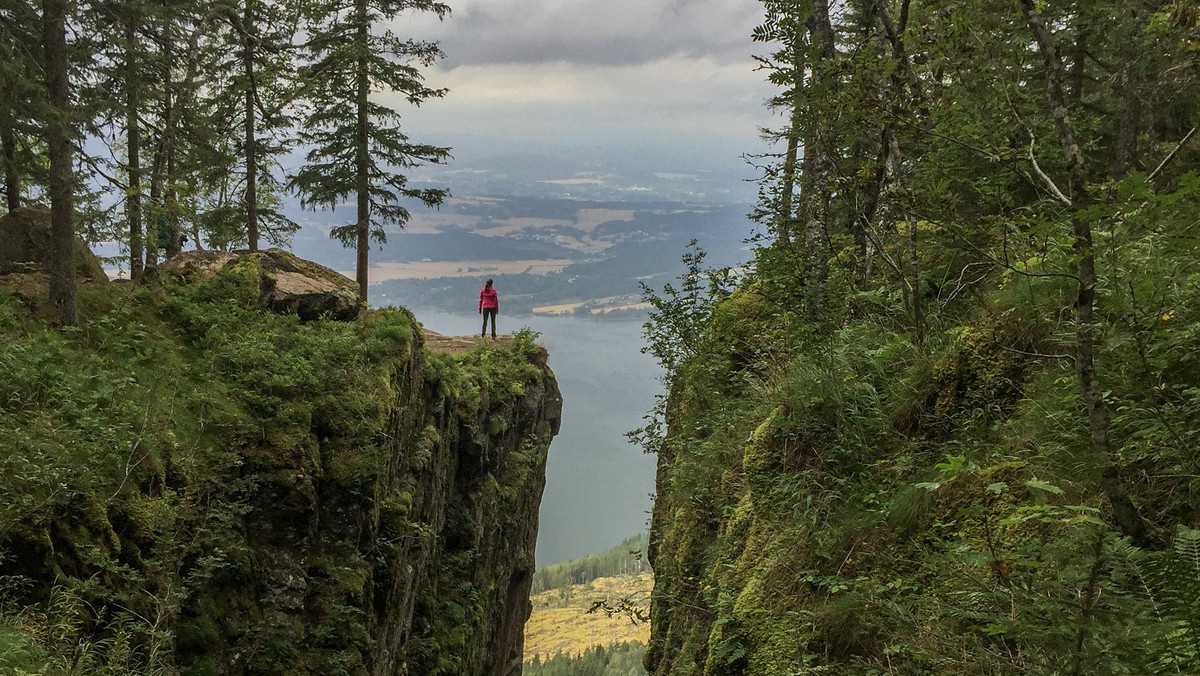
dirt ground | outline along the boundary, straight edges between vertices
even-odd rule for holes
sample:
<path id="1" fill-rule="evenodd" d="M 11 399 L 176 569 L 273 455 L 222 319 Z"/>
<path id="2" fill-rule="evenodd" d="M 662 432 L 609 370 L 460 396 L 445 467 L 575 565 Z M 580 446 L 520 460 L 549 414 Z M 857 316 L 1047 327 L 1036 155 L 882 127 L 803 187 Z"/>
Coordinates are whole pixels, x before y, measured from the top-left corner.
<path id="1" fill-rule="evenodd" d="M 426 329 L 424 330 L 426 345 L 430 350 L 455 354 L 470 352 L 480 345 L 484 339 L 477 335 L 467 336 L 446 336 Z M 487 345 L 493 345 L 505 344 L 512 341 L 512 335 L 499 335 L 496 339 L 487 338 Z"/>

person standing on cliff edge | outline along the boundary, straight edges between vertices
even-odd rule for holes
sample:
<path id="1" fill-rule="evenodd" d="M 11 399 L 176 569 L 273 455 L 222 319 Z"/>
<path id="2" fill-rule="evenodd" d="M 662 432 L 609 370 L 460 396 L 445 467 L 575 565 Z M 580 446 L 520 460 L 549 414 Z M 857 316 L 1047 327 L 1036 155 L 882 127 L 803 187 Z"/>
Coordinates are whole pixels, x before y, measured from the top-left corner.
<path id="1" fill-rule="evenodd" d="M 481 337 L 486 336 L 489 316 L 491 320 L 491 337 L 494 341 L 497 337 L 496 330 L 496 318 L 498 311 L 498 296 L 496 291 L 493 287 L 493 279 L 488 278 L 480 292 L 479 303 L 479 312 L 483 317 L 483 327 L 481 331 Z"/>

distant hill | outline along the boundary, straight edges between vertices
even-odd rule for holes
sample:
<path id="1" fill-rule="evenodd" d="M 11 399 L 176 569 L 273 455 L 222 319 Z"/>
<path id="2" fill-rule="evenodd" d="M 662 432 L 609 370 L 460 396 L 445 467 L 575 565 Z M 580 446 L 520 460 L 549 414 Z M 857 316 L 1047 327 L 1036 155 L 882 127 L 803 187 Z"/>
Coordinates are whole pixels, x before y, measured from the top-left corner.
<path id="1" fill-rule="evenodd" d="M 532 596 L 533 611 L 525 627 L 524 657 L 527 663 L 539 654 L 543 661 L 557 654 L 577 656 L 596 646 L 609 646 L 625 642 L 647 643 L 650 635 L 650 623 L 620 613 L 610 616 L 602 610 L 590 612 L 599 601 L 612 606 L 628 605 L 648 609 L 654 579 L 650 572 L 640 574 L 598 578 L 582 585 L 575 585 L 543 592 Z"/>
<path id="2" fill-rule="evenodd" d="M 534 574 L 533 593 L 536 594 L 550 590 L 561 589 L 577 585 L 585 585 L 599 578 L 641 573 L 650 571 L 650 567 L 644 556 L 648 545 L 648 534 L 644 533 L 626 539 L 603 554 L 590 555 L 583 558 L 538 568 Z"/>
<path id="3" fill-rule="evenodd" d="M 389 234 L 389 244 L 372 256 L 372 298 L 375 303 L 448 311 L 469 309 L 484 278 L 493 277 L 501 294 L 502 311 L 511 314 L 598 314 L 641 310 L 641 282 L 659 289 L 683 270 L 680 257 L 693 239 L 709 254 L 708 264 L 714 267 L 742 265 L 748 256 L 745 240 L 751 235 L 751 225 L 746 216 L 750 206 L 710 206 L 669 202 L 631 202 L 546 199 L 523 197 L 472 197 L 453 200 L 441 210 L 416 213 L 403 231 Z M 335 268 L 347 270 L 353 267 L 352 252 L 331 249 L 326 235 L 327 227 L 308 222 L 295 241 L 296 250 Z"/>
<path id="4" fill-rule="evenodd" d="M 644 557 L 648 534 L 640 534 L 625 540 L 605 553 L 540 568 L 535 573 L 531 616 L 525 627 L 525 673 L 535 676 L 565 676 L 577 674 L 600 676 L 641 676 L 641 656 L 649 637 L 649 624 L 639 614 L 648 609 L 654 580 Z M 605 607 L 628 612 L 607 613 Z"/>
<path id="5" fill-rule="evenodd" d="M 523 676 L 644 676 L 646 673 L 642 665 L 642 659 L 646 648 L 645 644 L 638 642 L 623 642 L 609 646 L 594 646 L 578 656 L 561 653 L 545 659 L 538 655 L 524 665 Z"/>

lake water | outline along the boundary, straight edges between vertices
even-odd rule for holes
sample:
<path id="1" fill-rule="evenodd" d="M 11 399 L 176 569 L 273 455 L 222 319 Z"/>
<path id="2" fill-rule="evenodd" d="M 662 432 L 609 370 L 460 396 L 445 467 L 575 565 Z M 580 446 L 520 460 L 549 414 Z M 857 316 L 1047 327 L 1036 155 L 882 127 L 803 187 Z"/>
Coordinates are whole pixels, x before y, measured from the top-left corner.
<path id="1" fill-rule="evenodd" d="M 652 357 L 642 354 L 641 320 L 592 320 L 570 316 L 499 316 L 498 332 L 511 334 L 525 325 L 542 334 L 539 341 L 549 351 L 549 364 L 557 378 L 564 400 L 561 430 L 551 445 L 547 467 L 547 483 L 541 507 L 536 559 L 541 566 L 605 551 L 625 538 L 647 529 L 657 460 L 626 440 L 624 433 L 642 425 L 642 417 L 653 405 L 655 394 L 661 390 L 660 369 Z M 430 330 L 447 335 L 473 335 L 480 331 L 480 316 L 419 310 L 416 318 Z"/>

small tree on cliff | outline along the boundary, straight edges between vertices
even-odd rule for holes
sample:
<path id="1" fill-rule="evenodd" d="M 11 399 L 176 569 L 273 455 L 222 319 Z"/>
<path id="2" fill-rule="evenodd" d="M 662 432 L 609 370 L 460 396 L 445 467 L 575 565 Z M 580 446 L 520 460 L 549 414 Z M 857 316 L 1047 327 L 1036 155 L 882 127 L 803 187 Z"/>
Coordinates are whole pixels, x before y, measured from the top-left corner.
<path id="1" fill-rule="evenodd" d="M 442 54 L 436 43 L 404 39 L 379 27 L 406 10 L 433 12 L 441 19 L 450 11 L 447 5 L 430 0 L 322 0 L 313 7 L 309 62 L 300 73 L 307 86 L 309 110 L 302 125 L 301 142 L 312 147 L 304 166 L 291 181 L 305 208 L 333 207 L 354 194 L 358 216 L 353 223 L 334 228 L 330 235 L 357 249 L 356 275 L 361 299 L 366 300 L 369 239 L 386 242 L 385 224 L 403 225 L 411 216 L 400 200 L 414 198 L 429 206 L 440 205 L 448 194 L 445 189 L 413 188 L 399 170 L 448 159 L 448 148 L 413 143 L 399 127 L 400 113 L 370 97 L 373 90 L 402 94 L 413 105 L 445 95 L 446 90 L 426 87 L 420 68 L 431 65 Z"/>

